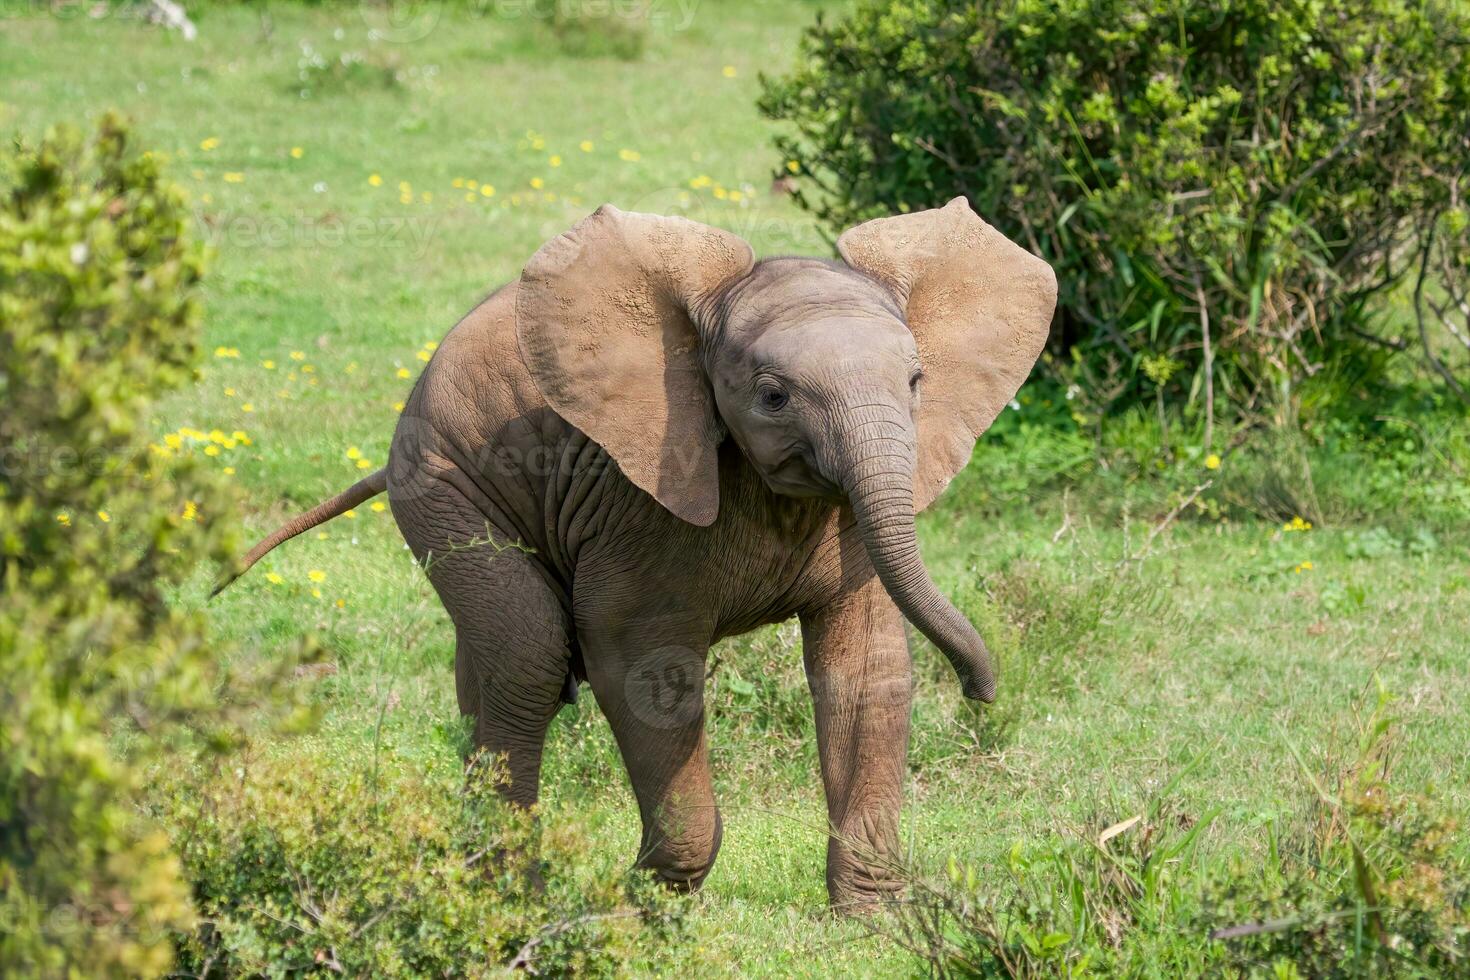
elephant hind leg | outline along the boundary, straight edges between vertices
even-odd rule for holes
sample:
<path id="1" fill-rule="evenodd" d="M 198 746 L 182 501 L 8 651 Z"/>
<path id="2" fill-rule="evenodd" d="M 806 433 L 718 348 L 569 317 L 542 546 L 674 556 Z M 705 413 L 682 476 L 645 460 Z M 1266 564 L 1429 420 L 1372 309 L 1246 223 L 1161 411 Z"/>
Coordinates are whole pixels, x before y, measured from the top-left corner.
<path id="1" fill-rule="evenodd" d="M 474 566 L 462 573 L 449 574 L 448 568 L 429 572 L 456 626 L 456 681 L 462 711 L 475 717 L 474 748 L 492 757 L 504 755 L 509 784 L 502 789 L 506 798 L 528 807 L 537 801 L 542 753 L 548 726 L 563 703 L 570 663 L 567 616 L 550 588 L 528 559 L 516 551 L 465 563 Z"/>
<path id="2" fill-rule="evenodd" d="M 505 758 L 501 793 L 513 803 L 529 806 L 537 802 L 542 753 L 548 726 L 561 705 L 571 661 L 569 616 L 528 553 L 506 543 L 507 539 L 486 527 L 483 517 L 463 500 L 452 511 L 436 501 L 434 530 L 414 534 L 425 540 L 409 542 L 416 554 L 425 555 L 428 575 L 456 629 L 456 685 L 461 713 L 474 718 L 474 748 L 490 758 Z"/>

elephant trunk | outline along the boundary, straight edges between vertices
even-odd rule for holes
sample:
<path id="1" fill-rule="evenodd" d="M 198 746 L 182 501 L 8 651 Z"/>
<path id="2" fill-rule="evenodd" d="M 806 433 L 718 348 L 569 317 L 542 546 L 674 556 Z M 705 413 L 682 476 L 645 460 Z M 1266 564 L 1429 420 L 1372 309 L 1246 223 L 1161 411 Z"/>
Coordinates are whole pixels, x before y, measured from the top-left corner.
<path id="1" fill-rule="evenodd" d="M 913 490 L 916 449 L 913 424 L 905 416 L 869 406 L 861 413 L 869 417 L 849 426 L 843 454 L 845 465 L 838 464 L 839 480 L 845 490 L 871 562 L 886 590 L 906 618 L 943 652 L 958 675 L 965 697 L 989 703 L 995 699 L 995 683 L 988 648 L 972 624 L 938 589 L 922 561 L 916 539 Z"/>

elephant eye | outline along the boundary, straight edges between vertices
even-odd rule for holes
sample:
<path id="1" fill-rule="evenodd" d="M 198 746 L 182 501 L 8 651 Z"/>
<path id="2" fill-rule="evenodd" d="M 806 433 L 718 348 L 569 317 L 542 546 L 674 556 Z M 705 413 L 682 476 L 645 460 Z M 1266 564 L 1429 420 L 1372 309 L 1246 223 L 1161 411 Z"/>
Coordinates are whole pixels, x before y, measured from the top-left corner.
<path id="1" fill-rule="evenodd" d="M 920 371 L 914 373 L 911 378 L 909 383 L 911 392 L 917 393 L 919 389 L 921 381 L 923 377 L 923 373 Z"/>
<path id="2" fill-rule="evenodd" d="M 762 408 L 769 412 L 778 411 L 787 404 L 789 397 L 785 391 L 777 387 L 769 386 L 762 388 L 758 395 L 759 402 Z"/>

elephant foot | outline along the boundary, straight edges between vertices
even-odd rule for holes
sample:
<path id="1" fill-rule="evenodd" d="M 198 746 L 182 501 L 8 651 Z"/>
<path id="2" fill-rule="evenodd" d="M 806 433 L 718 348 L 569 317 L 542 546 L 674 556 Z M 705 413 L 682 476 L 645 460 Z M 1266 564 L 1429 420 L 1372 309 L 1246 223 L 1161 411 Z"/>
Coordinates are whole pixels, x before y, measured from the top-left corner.
<path id="1" fill-rule="evenodd" d="M 646 845 L 640 865 L 651 871 L 658 882 L 672 891 L 686 893 L 698 891 L 712 869 L 721 844 L 723 827 L 718 810 L 693 811 L 693 819 L 686 822 L 678 834 L 663 837 L 651 847 Z"/>
<path id="2" fill-rule="evenodd" d="M 851 840 L 842 843 L 835 839 L 829 842 L 827 877 L 830 909 L 841 914 L 868 914 L 893 904 L 906 888 L 898 865 L 884 856 L 893 849 L 853 844 Z"/>

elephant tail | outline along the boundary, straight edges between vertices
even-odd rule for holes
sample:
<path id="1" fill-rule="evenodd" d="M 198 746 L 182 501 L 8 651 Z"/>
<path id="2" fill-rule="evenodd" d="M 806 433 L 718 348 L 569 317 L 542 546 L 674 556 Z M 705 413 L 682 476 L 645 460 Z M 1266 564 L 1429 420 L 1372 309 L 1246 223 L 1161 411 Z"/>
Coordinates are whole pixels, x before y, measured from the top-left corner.
<path id="1" fill-rule="evenodd" d="M 215 585 L 210 597 L 214 597 L 247 571 L 261 558 L 282 543 L 339 515 L 381 493 L 386 489 L 386 469 L 380 469 L 349 488 L 288 521 L 254 546 L 232 570 Z"/>

